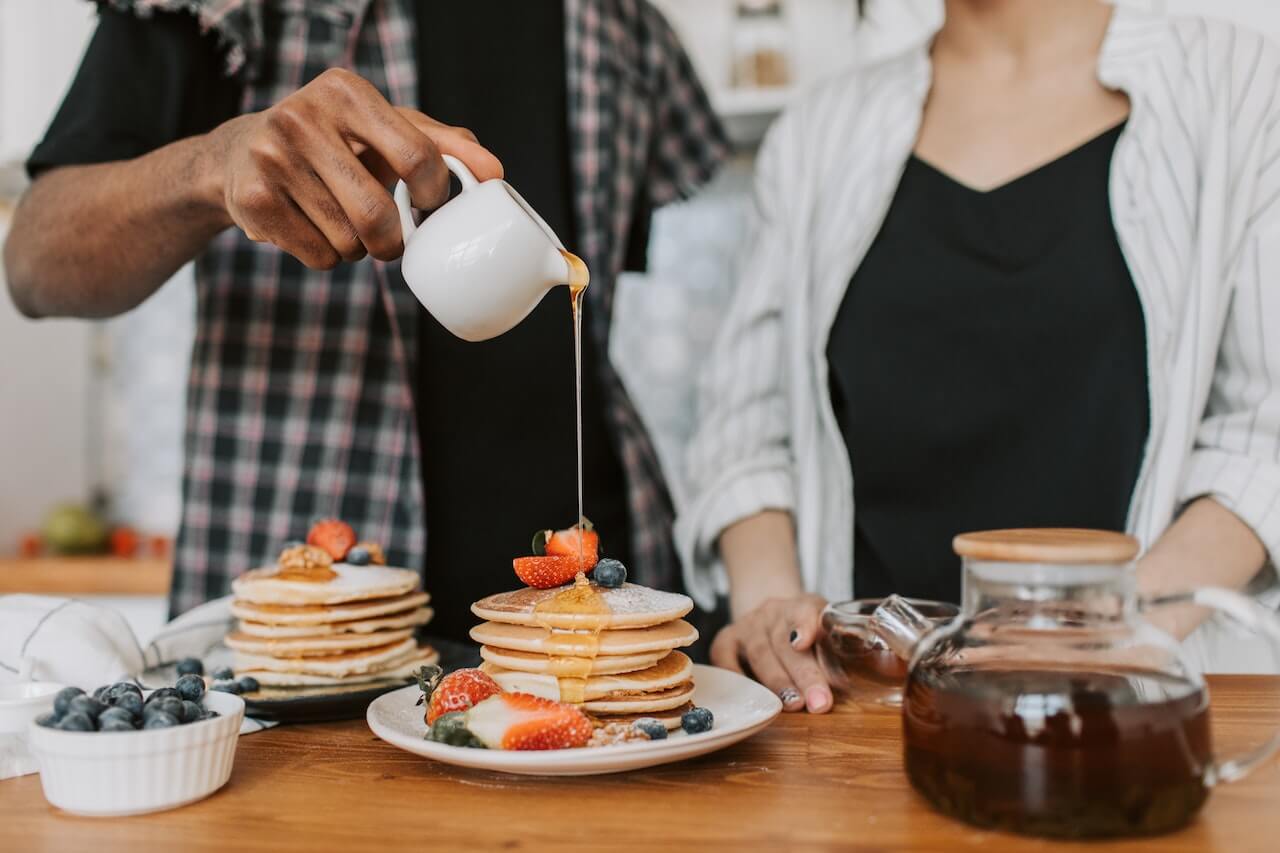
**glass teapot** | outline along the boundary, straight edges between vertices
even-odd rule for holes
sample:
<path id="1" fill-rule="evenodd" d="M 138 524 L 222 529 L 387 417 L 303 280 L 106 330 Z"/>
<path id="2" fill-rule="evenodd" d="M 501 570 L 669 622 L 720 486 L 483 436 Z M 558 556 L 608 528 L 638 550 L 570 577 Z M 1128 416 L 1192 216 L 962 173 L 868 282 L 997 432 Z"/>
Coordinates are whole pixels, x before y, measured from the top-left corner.
<path id="1" fill-rule="evenodd" d="M 962 613 L 940 628 L 898 597 L 887 599 L 876 612 L 878 631 L 887 644 L 910 659 L 902 706 L 905 768 L 912 785 L 942 812 L 976 824 L 1041 835 L 1082 837 L 1150 834 L 1172 830 L 1190 821 L 1217 782 L 1239 779 L 1277 752 L 1280 734 L 1241 758 L 1221 761 L 1212 752 L 1209 724 L 1209 698 L 1203 678 L 1182 654 L 1179 642 L 1147 620 L 1163 608 L 1196 606 L 1223 611 L 1229 619 L 1280 644 L 1280 621 L 1275 614 L 1234 591 L 1206 588 L 1153 600 L 1137 597 L 1132 562 L 1140 547 L 1132 537 L 1101 531 L 1045 529 L 983 532 L 958 536 L 953 544 L 964 564 Z"/>

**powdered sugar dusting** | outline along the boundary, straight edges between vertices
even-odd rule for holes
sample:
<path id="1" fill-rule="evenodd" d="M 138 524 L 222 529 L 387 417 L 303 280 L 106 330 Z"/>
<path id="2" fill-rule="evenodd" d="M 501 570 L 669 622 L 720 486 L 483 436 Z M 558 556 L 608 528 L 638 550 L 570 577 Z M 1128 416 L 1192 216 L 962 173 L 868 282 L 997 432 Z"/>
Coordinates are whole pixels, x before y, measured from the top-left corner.
<path id="1" fill-rule="evenodd" d="M 681 594 L 667 592 L 629 583 L 615 589 L 598 589 L 605 602 L 614 614 L 637 614 L 673 610 L 692 605 L 691 599 Z"/>

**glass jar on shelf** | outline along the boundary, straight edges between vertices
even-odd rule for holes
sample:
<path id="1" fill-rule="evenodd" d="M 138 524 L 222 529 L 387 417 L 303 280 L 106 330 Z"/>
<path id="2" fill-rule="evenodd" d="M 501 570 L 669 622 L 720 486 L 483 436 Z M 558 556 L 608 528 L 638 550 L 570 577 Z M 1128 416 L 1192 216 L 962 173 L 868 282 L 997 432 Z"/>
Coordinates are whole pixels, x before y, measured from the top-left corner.
<path id="1" fill-rule="evenodd" d="M 735 11 L 732 34 L 732 85 L 737 88 L 775 88 L 789 86 L 792 81 L 790 56 L 791 36 L 783 0 L 735 0 Z"/>

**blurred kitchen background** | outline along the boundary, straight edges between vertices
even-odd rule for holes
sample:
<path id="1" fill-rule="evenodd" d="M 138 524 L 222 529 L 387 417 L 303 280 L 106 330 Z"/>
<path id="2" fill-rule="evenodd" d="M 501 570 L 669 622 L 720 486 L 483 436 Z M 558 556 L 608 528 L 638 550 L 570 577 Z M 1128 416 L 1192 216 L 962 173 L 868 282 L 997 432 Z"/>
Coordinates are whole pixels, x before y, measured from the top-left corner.
<path id="1" fill-rule="evenodd" d="M 717 181 L 696 199 L 660 212 L 653 226 L 647 274 L 627 276 L 618 294 L 614 355 L 657 439 L 674 488 L 680 489 L 680 451 L 691 427 L 693 378 L 731 290 L 746 211 L 753 152 L 769 122 L 792 98 L 818 79 L 842 67 L 920 39 L 940 13 L 940 0 L 871 0 L 868 19 L 857 22 L 854 0 L 656 0 L 681 35 L 738 147 L 738 155 Z M 0 565 L 39 544 L 23 535 L 39 529 L 53 506 L 66 503 L 95 504 L 109 522 L 136 531 L 137 558 L 159 577 L 165 572 L 164 537 L 172 536 L 178 515 L 184 383 L 193 322 L 192 282 L 186 269 L 153 298 L 126 316 L 100 323 L 23 320 L 5 296 L 0 296 Z M 93 5 L 82 0 L 0 0 L 0 242 L 25 179 L 20 165 L 58 105 L 94 25 Z M 1174 12 L 1191 11 L 1231 18 L 1280 37 L 1280 3 L 1275 0 L 1121 0 L 1125 3 Z M 155 585 L 81 582 L 73 591 L 115 595 L 143 636 L 164 618 Z M 122 536 L 116 543 L 123 552 L 135 543 Z"/>

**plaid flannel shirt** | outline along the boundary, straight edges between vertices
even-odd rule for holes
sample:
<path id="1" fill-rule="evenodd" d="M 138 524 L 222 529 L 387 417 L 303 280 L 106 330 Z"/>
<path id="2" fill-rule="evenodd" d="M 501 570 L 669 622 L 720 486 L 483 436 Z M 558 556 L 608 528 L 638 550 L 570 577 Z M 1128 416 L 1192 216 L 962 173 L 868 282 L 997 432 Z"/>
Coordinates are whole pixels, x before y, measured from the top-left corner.
<path id="1" fill-rule="evenodd" d="M 176 546 L 171 608 L 175 614 L 228 591 L 233 576 L 272 559 L 280 544 L 303 533 L 315 515 L 333 515 L 350 521 L 364 538 L 385 543 L 391 563 L 422 568 L 427 540 L 413 397 L 419 305 L 402 281 L 398 264 L 367 259 L 328 271 L 312 271 L 290 256 L 232 229 L 217 237 L 197 260 L 197 324 L 188 389 L 182 519 Z M 656 206 L 684 196 L 709 178 L 726 151 L 723 135 L 683 50 L 661 15 L 644 0 L 565 0 L 568 104 L 578 249 L 593 272 L 586 317 L 602 354 L 608 352 L 613 293 L 638 192 Z M 264 110 L 330 67 L 347 67 L 371 81 L 394 105 L 418 105 L 413 0 L 110 0 L 143 16 L 155 9 L 192 11 L 227 46 L 227 71 L 244 80 L 244 112 Z M 600 369 L 615 444 L 626 475 L 634 530 L 632 575 L 642 583 L 671 588 L 680 578 L 671 536 L 673 510 L 654 449 L 615 369 L 603 358 Z"/>

